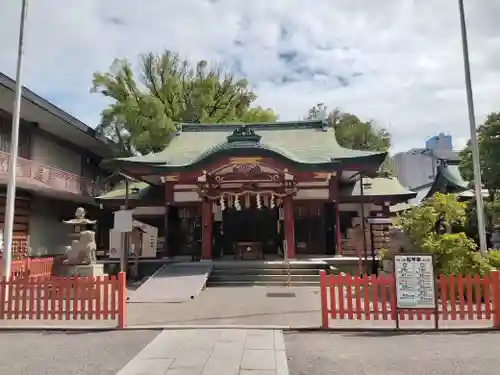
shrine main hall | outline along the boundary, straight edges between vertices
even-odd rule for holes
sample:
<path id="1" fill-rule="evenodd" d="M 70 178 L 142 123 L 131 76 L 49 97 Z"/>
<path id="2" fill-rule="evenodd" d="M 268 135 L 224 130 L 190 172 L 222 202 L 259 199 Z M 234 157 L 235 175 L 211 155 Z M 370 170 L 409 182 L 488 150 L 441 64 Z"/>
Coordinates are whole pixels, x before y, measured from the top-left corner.
<path id="1" fill-rule="evenodd" d="M 197 248 L 202 259 L 241 257 L 242 247 L 266 259 L 282 259 L 286 255 L 291 259 L 303 256 L 354 256 L 374 252 L 388 244 L 388 221 L 381 220 L 390 216 L 390 206 L 407 201 L 417 194 L 402 187 L 395 177 L 383 176 L 378 172 L 388 153 L 347 149 L 338 144 L 334 130 L 323 121 L 298 121 L 254 124 L 179 124 L 177 133 L 163 151 L 153 154 L 108 160 L 106 166 L 137 179 L 130 185 L 128 194 L 120 187 L 98 198 L 101 203 L 110 208 L 122 207 L 126 194 L 129 207 L 138 215 L 138 219 L 158 228 L 158 256 L 173 257 L 192 254 Z"/>

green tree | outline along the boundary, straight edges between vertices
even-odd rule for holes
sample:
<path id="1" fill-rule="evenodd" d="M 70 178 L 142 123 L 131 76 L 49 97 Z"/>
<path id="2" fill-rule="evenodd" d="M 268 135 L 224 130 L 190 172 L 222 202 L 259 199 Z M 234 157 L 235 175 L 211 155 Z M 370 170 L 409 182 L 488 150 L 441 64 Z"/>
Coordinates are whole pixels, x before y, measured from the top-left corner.
<path id="1" fill-rule="evenodd" d="M 254 107 L 248 109 L 242 113 L 238 119 L 234 119 L 234 122 L 249 123 L 258 123 L 273 122 L 277 121 L 278 117 L 273 109 L 267 108 L 258 107 Z"/>
<path id="2" fill-rule="evenodd" d="M 398 215 L 397 219 L 397 223 L 415 246 L 422 248 L 429 237 L 437 235 L 436 230 L 436 224 L 439 219 L 446 228 L 451 229 L 452 224 L 457 225 L 464 225 L 466 220 L 466 203 L 458 201 L 456 196 L 451 194 L 445 194 L 436 193 L 434 196 L 428 199 L 422 204 L 405 211 Z"/>
<path id="3" fill-rule="evenodd" d="M 498 197 L 491 202 L 491 198 L 485 199 L 484 204 L 484 212 L 485 216 L 486 226 L 491 232 L 494 228 L 500 226 L 500 200 Z M 477 241 L 479 241 L 476 200 L 473 198 L 467 202 L 467 222 L 466 226 L 468 235 L 473 238 Z"/>
<path id="4" fill-rule="evenodd" d="M 328 125 L 335 129 L 335 135 L 340 146 L 346 148 L 358 150 L 381 151 L 388 151 L 391 144 L 391 136 L 387 129 L 381 127 L 372 121 L 363 121 L 353 114 L 341 112 L 339 109 L 329 110 L 325 104 L 319 103 L 311 108 L 308 113 L 307 119 L 325 119 Z M 380 170 L 394 175 L 394 169 L 391 158 L 388 156 L 382 165 Z"/>
<path id="5" fill-rule="evenodd" d="M 476 244 L 462 231 L 457 233 L 456 228 L 463 228 L 466 221 L 466 203 L 458 201 L 456 195 L 437 193 L 420 205 L 405 211 L 397 216 L 396 223 L 403 231 L 413 245 L 425 252 L 435 254 L 438 272 L 446 274 L 485 274 L 490 268 L 486 261 L 476 250 Z M 440 233 L 436 230 L 438 221 L 446 230 L 446 234 Z M 451 228 L 455 229 L 453 234 Z"/>
<path id="6" fill-rule="evenodd" d="M 222 67 L 210 66 L 205 60 L 192 64 L 169 50 L 159 55 L 150 53 L 140 57 L 138 80 L 134 75 L 131 63 L 126 60 L 115 60 L 107 73 L 94 72 L 92 92 L 98 92 L 111 100 L 111 104 L 102 112 L 102 118 L 97 130 L 115 141 L 118 148 L 117 152 L 122 155 L 144 154 L 164 150 L 176 130 L 176 124 L 180 122 L 207 123 L 252 122 L 264 122 L 275 121 L 277 117 L 272 109 L 250 108 L 256 97 L 244 79 L 236 79 L 234 75 Z"/>
<path id="7" fill-rule="evenodd" d="M 478 143 L 480 158 L 481 175 L 484 188 L 488 190 L 492 202 L 500 197 L 496 196 L 500 190 L 500 171 L 498 167 L 500 160 L 500 112 L 488 114 L 486 121 L 477 130 Z M 460 154 L 461 158 L 460 171 L 464 179 L 468 181 L 473 181 L 474 176 L 473 171 L 472 154 L 469 140 L 468 144 Z"/>
<path id="8" fill-rule="evenodd" d="M 485 122 L 477 129 L 478 144 L 480 159 L 481 175 L 483 186 L 489 193 L 489 198 L 485 202 L 485 212 L 487 220 L 487 225 L 491 231 L 492 226 L 500 224 L 500 171 L 498 168 L 500 161 L 500 112 L 488 114 Z M 474 177 L 470 139 L 466 147 L 460 153 L 461 158 L 460 171 L 464 179 L 468 181 L 473 181 Z M 477 227 L 475 205 L 475 200 L 470 201 L 470 227 L 477 231 Z"/>

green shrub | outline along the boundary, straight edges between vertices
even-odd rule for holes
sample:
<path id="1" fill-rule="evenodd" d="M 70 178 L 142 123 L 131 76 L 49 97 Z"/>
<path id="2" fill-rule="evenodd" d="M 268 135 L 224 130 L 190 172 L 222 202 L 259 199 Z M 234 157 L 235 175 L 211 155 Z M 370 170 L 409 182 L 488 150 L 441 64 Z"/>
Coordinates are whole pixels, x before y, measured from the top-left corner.
<path id="1" fill-rule="evenodd" d="M 488 273 L 492 267 L 500 267 L 500 254 L 493 254 L 488 259 L 477 252 L 477 244 L 463 232 L 466 219 L 466 203 L 459 202 L 455 194 L 436 194 L 421 205 L 405 211 L 398 215 L 397 222 L 409 239 L 412 244 L 424 252 L 434 254 L 436 259 L 436 274 L 457 275 L 478 274 L 482 276 Z M 449 232 L 453 229 L 454 233 L 444 233 L 436 230 L 438 221 L 445 230 Z"/>
<path id="2" fill-rule="evenodd" d="M 473 275 L 478 274 L 482 276 L 490 271 L 491 267 L 488 263 L 476 250 L 476 244 L 463 233 L 458 233 L 454 234 L 447 234 L 436 236 L 429 236 L 424 242 L 421 248 L 425 251 L 434 254 L 436 259 L 436 273 L 447 275 Z"/>
<path id="3" fill-rule="evenodd" d="M 488 256 L 487 261 L 491 267 L 496 268 L 494 269 L 500 270 L 500 250 L 494 249 L 493 249 L 488 252 Z"/>

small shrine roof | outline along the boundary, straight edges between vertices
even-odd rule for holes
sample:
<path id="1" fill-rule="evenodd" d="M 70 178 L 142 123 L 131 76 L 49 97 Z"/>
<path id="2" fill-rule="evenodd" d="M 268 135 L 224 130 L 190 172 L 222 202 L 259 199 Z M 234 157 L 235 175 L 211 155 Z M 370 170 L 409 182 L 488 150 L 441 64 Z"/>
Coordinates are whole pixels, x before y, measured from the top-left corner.
<path id="1" fill-rule="evenodd" d="M 425 190 L 427 194 L 419 193 L 422 198 L 419 202 L 415 202 L 415 204 L 420 204 L 420 202 L 432 196 L 437 192 L 440 192 L 444 194 L 449 193 L 460 193 L 469 190 L 468 184 L 462 177 L 458 165 L 454 165 L 440 164 L 437 168 L 436 177 L 432 183 L 421 188 L 420 191 Z"/>
<path id="2" fill-rule="evenodd" d="M 139 181 L 140 182 L 129 183 L 129 200 L 154 200 L 156 192 L 159 187 L 148 184 L 147 182 Z M 126 188 L 124 183 L 113 189 L 95 198 L 98 201 L 126 200 Z M 163 198 L 162 190 L 160 187 L 161 193 L 160 191 L 159 197 Z"/>
<path id="3" fill-rule="evenodd" d="M 375 170 L 386 157 L 387 152 L 378 152 L 347 149 L 340 146 L 336 139 L 334 129 L 326 127 L 324 121 L 297 121 L 293 122 L 261 123 L 255 124 L 180 124 L 178 132 L 165 150 L 153 154 L 107 160 L 105 164 L 126 170 L 130 169 L 145 168 L 149 173 L 174 172 L 190 169 L 198 169 L 215 157 L 224 156 L 270 156 L 292 162 L 298 167 L 334 170 L 347 164 L 364 162 L 373 165 Z"/>
<path id="4" fill-rule="evenodd" d="M 406 210 L 419 205 L 429 194 L 432 188 L 432 184 L 427 184 L 422 186 L 417 189 L 413 190 L 416 195 L 414 198 L 410 199 L 406 202 L 400 203 L 390 207 L 390 212 L 398 212 Z"/>
<path id="5" fill-rule="evenodd" d="M 391 212 L 397 212 L 405 210 L 420 204 L 428 198 L 432 196 L 437 192 L 445 193 L 462 193 L 469 190 L 468 184 L 462 177 L 458 165 L 452 165 L 442 164 L 437 167 L 437 173 L 433 182 L 422 186 L 414 190 L 416 197 L 410 200 L 405 204 L 399 204 L 391 207 Z"/>
<path id="6" fill-rule="evenodd" d="M 443 164 L 438 166 L 437 173 L 434 185 L 432 190 L 436 191 L 442 187 L 445 187 L 447 191 L 457 192 L 461 192 L 465 191 L 469 189 L 468 183 L 462 178 L 458 165 L 447 165 Z"/>
<path id="7" fill-rule="evenodd" d="M 383 197 L 390 197 L 399 201 L 405 201 L 414 197 L 418 194 L 409 190 L 402 186 L 396 177 L 387 177 L 367 178 L 365 177 L 362 179 L 363 183 L 363 196 L 372 197 L 378 196 Z M 361 196 L 361 181 L 357 180 L 354 184 L 348 185 L 341 189 L 341 196 L 345 197 L 348 196 L 354 196 L 358 197 Z"/>

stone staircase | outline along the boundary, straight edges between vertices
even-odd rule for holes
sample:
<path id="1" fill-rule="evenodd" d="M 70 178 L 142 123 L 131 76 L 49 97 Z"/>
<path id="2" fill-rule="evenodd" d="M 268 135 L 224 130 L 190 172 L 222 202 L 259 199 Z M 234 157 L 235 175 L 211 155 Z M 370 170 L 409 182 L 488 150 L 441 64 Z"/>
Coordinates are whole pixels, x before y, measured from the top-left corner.
<path id="1" fill-rule="evenodd" d="M 288 285 L 288 278 L 287 265 L 283 262 L 247 261 L 236 261 L 232 262 L 214 262 L 212 271 L 208 279 L 207 287 L 224 286 L 251 286 L 255 285 L 272 286 L 281 286 Z M 295 286 L 315 286 L 319 285 L 319 273 L 321 269 L 330 270 L 328 263 L 323 261 L 292 261 L 290 264 L 290 285 Z"/>

